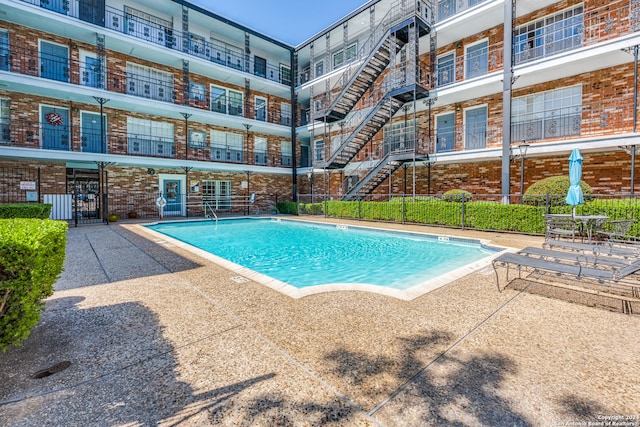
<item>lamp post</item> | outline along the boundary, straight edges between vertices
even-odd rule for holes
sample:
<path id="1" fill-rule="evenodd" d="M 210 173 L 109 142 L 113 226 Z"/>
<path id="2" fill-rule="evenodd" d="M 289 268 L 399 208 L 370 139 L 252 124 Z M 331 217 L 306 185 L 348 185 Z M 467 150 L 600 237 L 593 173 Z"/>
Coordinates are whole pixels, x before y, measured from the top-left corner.
<path id="1" fill-rule="evenodd" d="M 188 113 L 180 112 L 180 114 L 184 117 L 185 121 L 185 160 L 188 160 L 189 138 L 189 132 L 188 121 L 192 114 Z"/>
<path id="2" fill-rule="evenodd" d="M 521 163 L 520 189 L 520 204 L 524 203 L 523 202 L 524 186 L 524 171 L 525 161 L 527 150 L 529 146 L 524 139 L 518 147 L 520 153 Z"/>
<path id="3" fill-rule="evenodd" d="M 431 195 L 431 170 L 432 166 L 436 164 L 437 160 L 437 155 L 434 153 L 430 153 L 432 154 L 427 153 L 427 156 L 425 162 L 427 167 L 428 177 L 427 175 L 428 182 L 428 186 L 427 195 Z"/>
<path id="4" fill-rule="evenodd" d="M 313 212 L 314 195 L 314 191 L 313 187 L 314 183 L 314 174 L 312 170 L 308 172 L 307 171 L 307 176 L 310 183 L 311 196 L 312 212 Z"/>

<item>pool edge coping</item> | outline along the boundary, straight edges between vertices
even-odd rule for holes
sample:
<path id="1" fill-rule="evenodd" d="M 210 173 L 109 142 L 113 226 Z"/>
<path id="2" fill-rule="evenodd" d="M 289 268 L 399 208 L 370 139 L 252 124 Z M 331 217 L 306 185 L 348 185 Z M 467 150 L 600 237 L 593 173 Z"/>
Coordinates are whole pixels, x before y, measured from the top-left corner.
<path id="1" fill-rule="evenodd" d="M 245 278 L 270 288 L 294 299 L 298 299 L 315 294 L 343 291 L 363 291 L 392 297 L 405 301 L 410 301 L 482 269 L 491 265 L 492 261 L 502 253 L 515 250 L 514 248 L 492 244 L 488 239 L 470 238 L 414 231 L 335 223 L 317 222 L 292 218 L 281 218 L 272 216 L 258 218 L 236 217 L 223 218 L 226 220 L 248 219 L 257 220 L 274 220 L 299 222 L 330 226 L 343 226 L 396 233 L 411 234 L 434 237 L 445 237 L 457 241 L 479 243 L 483 248 L 497 251 L 495 253 L 406 289 L 401 290 L 377 285 L 358 283 L 330 283 L 299 288 L 225 259 L 177 239 L 161 233 L 146 226 L 171 222 L 183 223 L 185 222 L 212 221 L 200 219 L 196 220 L 154 221 L 147 223 L 128 224 L 124 227 L 140 231 L 144 238 L 146 233 L 152 242 L 170 248 L 166 243 L 187 251 L 240 275 Z"/>

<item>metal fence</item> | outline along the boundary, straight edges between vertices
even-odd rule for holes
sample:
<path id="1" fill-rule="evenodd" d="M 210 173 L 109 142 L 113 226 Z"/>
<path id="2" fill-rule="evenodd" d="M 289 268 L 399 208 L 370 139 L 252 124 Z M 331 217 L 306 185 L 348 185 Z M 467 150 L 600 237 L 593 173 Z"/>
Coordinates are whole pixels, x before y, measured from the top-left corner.
<path id="1" fill-rule="evenodd" d="M 565 195 L 548 194 L 537 197 L 526 197 L 523 201 L 519 195 L 510 195 L 508 204 L 503 203 L 502 196 L 498 194 L 472 194 L 466 193 L 463 195 L 408 195 L 404 194 L 363 196 L 353 201 L 342 201 L 340 195 L 300 195 L 297 209 L 298 215 L 321 215 L 325 217 L 351 219 L 366 221 L 382 221 L 407 224 L 417 224 L 487 231 L 501 231 L 543 235 L 545 231 L 544 214 L 572 214 L 574 207 L 564 204 Z M 629 235 L 635 238 L 640 237 L 640 230 L 637 223 L 640 216 L 640 201 L 635 195 L 625 194 L 613 194 L 609 195 L 585 195 L 585 203 L 575 208 L 575 215 L 603 215 L 612 220 L 629 219 L 634 221 Z"/>

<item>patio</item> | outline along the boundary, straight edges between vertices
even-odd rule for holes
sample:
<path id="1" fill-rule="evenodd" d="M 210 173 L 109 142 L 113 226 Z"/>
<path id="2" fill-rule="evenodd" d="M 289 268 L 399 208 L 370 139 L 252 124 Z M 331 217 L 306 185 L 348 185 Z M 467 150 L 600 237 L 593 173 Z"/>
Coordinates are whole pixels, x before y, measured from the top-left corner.
<path id="1" fill-rule="evenodd" d="M 249 280 L 240 284 L 235 274 L 163 241 L 150 241 L 130 222 L 70 228 L 66 266 L 41 320 L 23 346 L 0 354 L 0 417 L 6 425 L 270 425 L 549 425 L 556 423 L 603 421 L 604 417 L 640 415 L 640 373 L 638 367 L 640 316 L 619 313 L 509 288 L 498 293 L 492 268 L 479 271 L 409 302 L 371 293 L 349 291 L 319 294 L 295 300 Z M 520 248 L 543 244 L 541 237 L 386 224 L 376 226 L 485 238 L 496 244 Z M 36 380 L 35 374 L 65 360 L 72 363 L 68 368 Z"/>

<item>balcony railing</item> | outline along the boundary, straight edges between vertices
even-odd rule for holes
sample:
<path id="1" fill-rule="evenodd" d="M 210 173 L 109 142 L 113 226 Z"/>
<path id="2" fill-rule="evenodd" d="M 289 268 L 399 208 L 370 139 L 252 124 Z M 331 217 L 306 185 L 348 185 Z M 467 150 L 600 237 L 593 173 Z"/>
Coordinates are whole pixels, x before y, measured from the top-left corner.
<path id="1" fill-rule="evenodd" d="M 183 84 L 176 76 L 166 72 L 148 72 L 133 70 L 125 71 L 124 67 L 113 64 L 102 67 L 96 58 L 88 58 L 84 61 L 58 57 L 51 55 L 44 57 L 34 48 L 0 45 L 0 51 L 8 52 L 6 71 L 83 86 L 160 101 L 184 105 Z M 191 107 L 214 111 L 218 113 L 243 117 L 277 124 L 290 125 L 291 112 L 272 113 L 266 104 L 258 104 L 254 101 L 246 102 L 244 98 L 232 99 L 227 96 L 222 103 L 216 101 L 210 105 L 210 93 L 203 92 L 197 95 L 190 93 L 187 103 Z"/>
<path id="2" fill-rule="evenodd" d="M 468 9 L 472 7 L 482 3 L 489 0 L 437 0 L 436 17 L 436 21 L 441 21 L 451 17 Z"/>
<path id="3" fill-rule="evenodd" d="M 222 162 L 255 164 L 276 166 L 276 156 L 270 163 L 267 151 L 263 150 L 248 151 L 245 146 L 239 147 L 226 144 L 206 144 L 202 147 L 196 148 L 186 145 L 183 136 L 163 137 L 154 135 L 130 133 L 111 129 L 107 129 L 102 139 L 99 130 L 84 129 L 64 123 L 56 125 L 25 120 L 13 120 L 9 123 L 3 123 L 0 127 L 0 146 L 6 146 L 76 152 L 167 158 L 176 158 L 190 160 Z M 282 166 L 291 166 L 290 155 L 288 160 L 283 160 Z"/>
<path id="4" fill-rule="evenodd" d="M 503 42 L 490 45 L 474 48 L 474 46 L 469 47 L 463 56 L 455 57 L 455 60 L 447 61 L 442 56 L 436 66 L 437 84 L 438 87 L 443 87 L 464 80 L 478 77 L 498 71 L 502 70 L 503 64 Z"/>
<path id="5" fill-rule="evenodd" d="M 243 54 L 244 47 L 228 45 L 221 42 L 209 41 L 198 35 L 187 33 L 183 33 L 172 28 L 169 21 L 148 15 L 147 19 L 107 6 L 104 10 L 91 9 L 91 13 L 81 12 L 78 1 L 58 0 L 20 0 L 26 3 L 41 7 L 50 11 L 71 17 L 132 36 L 137 38 L 216 63 L 220 65 L 238 70 L 289 86 L 291 82 L 291 73 L 288 64 L 280 64 L 276 65 L 267 63 L 260 58 L 251 58 Z"/>

